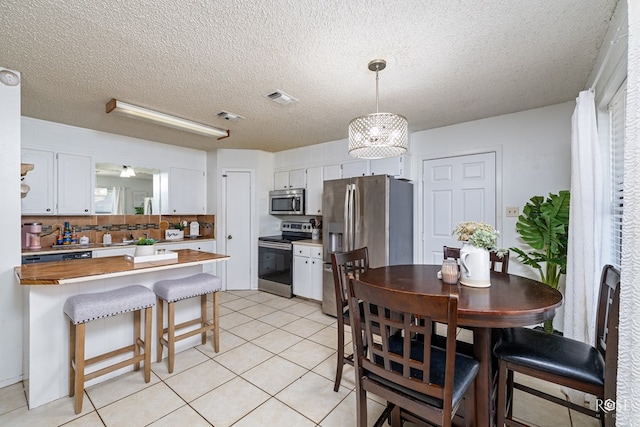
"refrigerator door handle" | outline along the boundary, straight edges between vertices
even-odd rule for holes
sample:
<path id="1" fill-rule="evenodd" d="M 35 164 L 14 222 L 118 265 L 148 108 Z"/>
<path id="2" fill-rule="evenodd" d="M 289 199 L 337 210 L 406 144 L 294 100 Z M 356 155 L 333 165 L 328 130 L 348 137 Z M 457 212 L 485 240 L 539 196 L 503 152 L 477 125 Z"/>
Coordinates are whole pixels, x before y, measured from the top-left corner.
<path id="1" fill-rule="evenodd" d="M 349 205 L 351 184 L 347 184 L 346 187 L 344 204 L 343 231 L 343 250 L 348 252 L 349 248 L 349 237 L 348 239 L 349 231 Z"/>
<path id="2" fill-rule="evenodd" d="M 353 229 L 352 240 L 352 251 L 361 246 L 358 238 L 360 234 L 360 192 L 358 186 L 355 184 L 353 184 L 353 188 L 352 215 L 352 225 Z"/>

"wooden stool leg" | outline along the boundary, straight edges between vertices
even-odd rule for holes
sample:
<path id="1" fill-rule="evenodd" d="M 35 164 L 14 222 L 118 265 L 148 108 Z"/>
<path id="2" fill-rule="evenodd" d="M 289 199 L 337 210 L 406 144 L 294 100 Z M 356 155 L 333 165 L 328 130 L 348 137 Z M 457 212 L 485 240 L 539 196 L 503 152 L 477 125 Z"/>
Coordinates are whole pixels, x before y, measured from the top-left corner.
<path id="1" fill-rule="evenodd" d="M 152 307 L 148 307 L 145 309 L 145 321 L 144 344 L 144 355 L 145 381 L 146 383 L 150 382 L 151 346 L 152 326 L 151 328 L 152 320 Z"/>
<path id="2" fill-rule="evenodd" d="M 71 320 L 70 322 L 69 335 L 69 397 L 73 397 L 75 394 L 75 367 L 76 339 L 76 327 Z"/>
<path id="3" fill-rule="evenodd" d="M 175 347 L 175 302 L 168 302 L 168 336 L 167 340 L 168 344 L 168 372 L 172 374 L 174 369 Z"/>
<path id="4" fill-rule="evenodd" d="M 217 354 L 219 351 L 219 309 L 218 311 L 219 305 L 219 292 L 213 292 L 213 315 L 214 327 L 213 331 L 214 343 L 214 350 Z"/>
<path id="5" fill-rule="evenodd" d="M 163 320 L 163 303 L 164 305 L 163 299 L 157 298 L 157 305 L 156 303 L 157 309 L 157 362 L 161 362 L 162 358 L 163 348 L 162 340 L 164 332 Z"/>
<path id="6" fill-rule="evenodd" d="M 134 344 L 133 349 L 134 353 L 134 357 L 138 357 L 140 354 L 141 318 L 141 310 L 137 310 L 133 312 L 134 321 L 134 325 L 133 342 Z M 139 361 L 134 364 L 134 371 L 138 371 L 140 368 L 140 363 Z"/>
<path id="7" fill-rule="evenodd" d="M 84 394 L 84 379 L 85 357 L 85 340 L 86 324 L 82 323 L 75 326 L 76 331 L 75 362 L 76 367 L 75 372 L 75 382 L 74 386 L 75 392 L 75 413 L 78 414 L 82 411 L 82 407 Z"/>
<path id="8" fill-rule="evenodd" d="M 207 312 L 206 308 L 207 298 L 207 294 L 202 294 L 204 295 L 201 295 L 201 328 L 202 328 L 206 327 L 207 323 Z M 202 330 L 204 331 L 201 334 L 201 344 L 204 345 L 206 344 L 206 330 Z"/>

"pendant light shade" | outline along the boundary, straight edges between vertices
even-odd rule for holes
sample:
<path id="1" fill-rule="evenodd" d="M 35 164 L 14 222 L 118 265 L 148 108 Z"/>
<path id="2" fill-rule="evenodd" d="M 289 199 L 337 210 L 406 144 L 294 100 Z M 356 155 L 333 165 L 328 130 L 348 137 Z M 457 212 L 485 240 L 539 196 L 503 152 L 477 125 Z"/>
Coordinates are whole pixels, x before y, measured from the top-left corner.
<path id="1" fill-rule="evenodd" d="M 408 146 L 408 123 L 405 117 L 391 113 L 378 113 L 379 94 L 378 87 L 378 72 L 386 68 L 386 62 L 382 60 L 373 60 L 368 65 L 369 70 L 376 72 L 376 113 L 358 117 L 352 120 L 349 125 L 349 147 L 348 151 L 351 156 L 358 158 L 372 159 L 396 157 L 406 153 Z"/>

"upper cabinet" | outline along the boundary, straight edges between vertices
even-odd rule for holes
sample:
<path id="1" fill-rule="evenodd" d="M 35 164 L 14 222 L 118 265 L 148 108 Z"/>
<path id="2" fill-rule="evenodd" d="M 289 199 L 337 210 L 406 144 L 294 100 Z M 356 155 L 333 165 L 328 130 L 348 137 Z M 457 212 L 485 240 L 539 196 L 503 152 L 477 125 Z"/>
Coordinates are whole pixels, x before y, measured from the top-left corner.
<path id="1" fill-rule="evenodd" d="M 22 215 L 43 214 L 55 214 L 55 208 L 54 195 L 55 191 L 54 168 L 54 152 L 26 149 L 21 149 L 21 162 L 33 164 L 35 168 L 25 176 L 22 182 L 28 185 L 30 189 L 26 197 L 21 199 Z"/>
<path id="2" fill-rule="evenodd" d="M 169 214 L 204 214 L 206 211 L 206 177 L 204 171 L 170 167 L 169 182 L 168 209 L 163 212 Z"/>
<path id="3" fill-rule="evenodd" d="M 310 168 L 307 168 L 306 173 L 306 202 L 305 211 L 307 215 L 322 215 L 322 203 L 323 181 L 323 167 L 314 167 Z"/>
<path id="4" fill-rule="evenodd" d="M 351 178 L 355 177 L 368 175 L 368 170 L 369 162 L 366 160 L 357 160 L 359 161 L 348 162 L 342 164 L 342 178 Z"/>
<path id="5" fill-rule="evenodd" d="M 57 156 L 57 171 L 58 181 L 57 214 L 75 214 L 88 215 L 92 212 L 93 186 L 92 159 L 86 156 L 72 155 L 59 153 Z"/>
<path id="6" fill-rule="evenodd" d="M 391 176 L 395 178 L 410 179 L 410 159 L 407 154 L 397 157 L 381 159 L 376 159 L 370 160 L 370 175 L 380 175 L 382 174 Z"/>
<path id="7" fill-rule="evenodd" d="M 91 157 L 31 149 L 21 149 L 21 162 L 34 164 L 34 169 L 26 175 L 23 182 L 30 186 L 30 190 L 26 197 L 21 199 L 23 215 L 52 215 L 56 214 L 75 215 L 88 215 L 92 213 L 93 178 L 92 161 Z"/>
<path id="8" fill-rule="evenodd" d="M 306 174 L 306 170 L 303 168 L 299 169 L 295 169 L 288 171 L 282 171 L 274 173 L 274 185 L 273 189 L 277 190 L 299 188 L 305 188 L 306 180 L 305 182 Z"/>

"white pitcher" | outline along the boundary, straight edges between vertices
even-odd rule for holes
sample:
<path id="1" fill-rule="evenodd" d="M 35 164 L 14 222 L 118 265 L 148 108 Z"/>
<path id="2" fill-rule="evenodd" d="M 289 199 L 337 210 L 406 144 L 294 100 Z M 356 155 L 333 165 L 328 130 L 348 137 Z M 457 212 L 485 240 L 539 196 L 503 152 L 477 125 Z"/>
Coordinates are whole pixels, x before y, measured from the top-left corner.
<path id="1" fill-rule="evenodd" d="M 460 251 L 460 258 L 461 270 L 460 283 L 472 287 L 488 287 L 491 285 L 490 280 L 490 255 L 488 250 L 480 248 L 465 242 Z"/>

